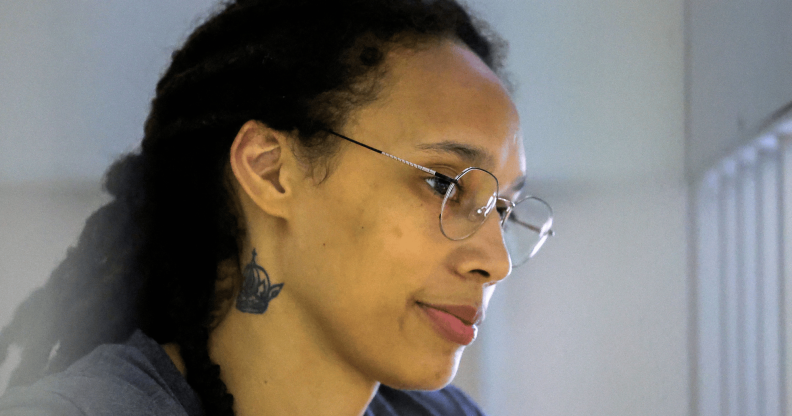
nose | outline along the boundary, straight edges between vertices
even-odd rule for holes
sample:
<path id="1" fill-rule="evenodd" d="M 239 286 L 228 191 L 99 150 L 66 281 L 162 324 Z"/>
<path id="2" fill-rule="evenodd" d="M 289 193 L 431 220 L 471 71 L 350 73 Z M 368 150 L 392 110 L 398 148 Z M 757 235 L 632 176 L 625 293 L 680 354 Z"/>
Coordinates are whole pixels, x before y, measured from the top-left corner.
<path id="1" fill-rule="evenodd" d="M 488 216 L 483 224 L 473 235 L 461 241 L 465 246 L 465 253 L 464 260 L 459 263 L 459 272 L 465 276 L 473 275 L 483 278 L 490 282 L 494 283 L 505 278 L 511 273 L 512 265 L 508 251 L 506 247 L 500 222 L 499 215 L 493 214 Z"/>

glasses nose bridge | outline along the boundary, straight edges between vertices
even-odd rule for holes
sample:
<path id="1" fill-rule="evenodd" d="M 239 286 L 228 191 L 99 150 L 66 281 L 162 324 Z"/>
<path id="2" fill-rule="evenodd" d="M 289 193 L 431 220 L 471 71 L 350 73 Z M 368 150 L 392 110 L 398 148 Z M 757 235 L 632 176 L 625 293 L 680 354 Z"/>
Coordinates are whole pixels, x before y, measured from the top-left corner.
<path id="1" fill-rule="evenodd" d="M 498 196 L 496 200 L 496 205 L 498 201 L 502 201 L 506 206 L 506 212 L 503 214 L 501 220 L 500 218 L 500 223 L 501 227 L 503 227 L 508 219 L 512 211 L 516 205 L 514 202 L 508 199 Z"/>

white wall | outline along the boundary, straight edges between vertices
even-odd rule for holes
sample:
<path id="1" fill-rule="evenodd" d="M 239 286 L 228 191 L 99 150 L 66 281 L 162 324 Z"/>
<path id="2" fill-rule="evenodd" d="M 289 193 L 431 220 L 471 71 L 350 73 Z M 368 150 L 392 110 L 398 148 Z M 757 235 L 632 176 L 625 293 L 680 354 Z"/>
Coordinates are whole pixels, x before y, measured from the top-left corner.
<path id="1" fill-rule="evenodd" d="M 689 415 L 686 205 L 686 187 L 684 183 L 684 1 L 568 0 L 547 2 L 490 0 L 476 4 L 512 44 L 509 68 L 520 85 L 518 100 L 527 142 L 530 185 L 555 207 L 557 237 L 496 293 L 490 315 L 482 330 L 481 398 L 491 415 Z"/>
<path id="2" fill-rule="evenodd" d="M 591 188 L 585 190 L 550 192 L 559 220 L 557 237 L 524 271 L 520 270 L 498 293 L 483 339 L 489 364 L 484 371 L 484 404 L 492 415 L 658 415 L 687 415 L 687 388 L 685 250 L 685 207 L 684 190 L 674 186 L 650 186 L 635 184 L 621 189 Z"/>
<path id="3" fill-rule="evenodd" d="M 686 158 L 689 177 L 693 180 L 741 145 L 752 139 L 764 121 L 784 105 L 792 101 L 792 3 L 788 0 L 690 0 L 688 23 L 688 56 L 689 138 Z"/>
<path id="4" fill-rule="evenodd" d="M 688 9 L 687 94 L 688 100 L 686 170 L 689 181 L 702 183 L 702 175 L 722 159 L 757 138 L 767 119 L 792 101 L 792 2 L 786 0 L 690 0 Z M 776 356 L 772 352 L 776 346 L 770 336 L 777 329 L 770 326 L 762 330 L 762 335 L 752 337 L 748 330 L 738 340 L 731 336 L 733 317 L 741 317 L 747 307 L 729 308 L 734 300 L 730 291 L 724 290 L 734 281 L 746 286 L 752 279 L 752 271 L 731 280 L 722 278 L 714 267 L 721 265 L 713 255 L 710 245 L 719 226 L 710 219 L 696 218 L 695 229 L 701 239 L 698 244 L 691 244 L 691 250 L 698 246 L 702 251 L 692 254 L 692 269 L 700 273 L 690 277 L 698 286 L 694 314 L 701 332 L 692 334 L 700 349 L 692 356 L 695 391 L 693 406 L 700 415 L 733 414 L 742 410 L 747 414 L 755 414 L 756 404 L 750 397 L 763 397 L 762 403 L 769 415 L 777 402 L 778 386 Z M 792 407 L 792 363 L 788 349 L 792 342 L 791 319 L 787 318 L 786 327 L 786 372 L 787 413 Z M 720 355 L 728 350 L 731 355 L 734 345 L 745 345 L 746 360 L 735 364 L 736 358 L 725 359 Z M 792 316 L 792 287 L 787 276 L 786 317 Z M 769 348 L 760 357 L 749 357 L 748 352 L 759 345 Z M 764 380 L 760 383 L 751 375 L 766 365 L 773 370 L 763 371 Z M 767 299 L 758 307 L 768 315 L 776 308 Z M 705 195 L 709 190 L 706 184 L 699 195 L 699 204 L 711 203 Z M 765 326 L 777 321 L 778 316 L 761 321 Z M 701 211 L 711 215 L 719 210 L 708 207 Z M 769 274 L 763 284 L 772 287 Z M 763 178 L 765 184 L 773 184 L 772 179 Z M 728 305 L 723 313 L 717 305 Z M 789 194 L 789 182 L 782 185 Z M 765 233 L 764 237 L 772 240 L 772 233 Z M 750 329 L 751 320 L 745 318 Z"/>
<path id="5" fill-rule="evenodd" d="M 165 69 L 172 49 L 181 42 L 196 19 L 206 13 L 213 1 L 170 0 L 166 2 L 113 0 L 51 0 L 45 1 L 3 0 L 0 4 L 0 48 L 3 58 L 0 62 L 0 95 L 3 99 L 0 112 L 0 180 L 5 182 L 65 180 L 96 180 L 116 156 L 133 148 L 142 136 L 143 124 L 159 73 Z"/>

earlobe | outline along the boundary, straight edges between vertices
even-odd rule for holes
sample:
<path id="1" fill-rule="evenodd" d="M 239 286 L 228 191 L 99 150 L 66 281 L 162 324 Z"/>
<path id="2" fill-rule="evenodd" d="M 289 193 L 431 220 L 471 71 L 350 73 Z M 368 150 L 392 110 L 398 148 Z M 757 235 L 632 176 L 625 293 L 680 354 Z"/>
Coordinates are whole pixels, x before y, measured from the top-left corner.
<path id="1" fill-rule="evenodd" d="M 287 138 L 282 132 L 274 130 L 255 120 L 250 120 L 241 127 L 230 149 L 230 163 L 232 171 L 242 191 L 246 193 L 254 203 L 264 210 L 275 214 L 277 202 L 283 199 L 288 193 L 288 187 L 284 186 L 283 179 L 284 156 L 289 150 L 286 142 Z"/>

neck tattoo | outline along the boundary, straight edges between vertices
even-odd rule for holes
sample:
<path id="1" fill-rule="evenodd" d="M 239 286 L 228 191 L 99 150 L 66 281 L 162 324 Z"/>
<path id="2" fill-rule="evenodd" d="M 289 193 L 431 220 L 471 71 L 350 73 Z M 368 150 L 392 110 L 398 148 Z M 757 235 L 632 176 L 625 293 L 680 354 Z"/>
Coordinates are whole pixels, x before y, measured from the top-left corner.
<path id="1" fill-rule="evenodd" d="M 256 263 L 257 252 L 253 249 L 251 261 L 245 267 L 243 271 L 244 280 L 239 294 L 237 298 L 236 308 L 242 312 L 257 314 L 263 314 L 267 309 L 270 301 L 276 297 L 280 293 L 284 283 L 272 285 L 268 274 L 265 269 Z"/>

